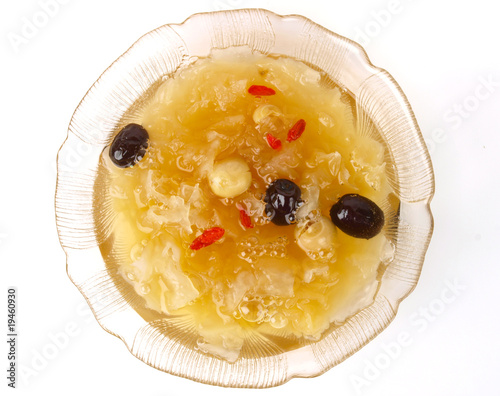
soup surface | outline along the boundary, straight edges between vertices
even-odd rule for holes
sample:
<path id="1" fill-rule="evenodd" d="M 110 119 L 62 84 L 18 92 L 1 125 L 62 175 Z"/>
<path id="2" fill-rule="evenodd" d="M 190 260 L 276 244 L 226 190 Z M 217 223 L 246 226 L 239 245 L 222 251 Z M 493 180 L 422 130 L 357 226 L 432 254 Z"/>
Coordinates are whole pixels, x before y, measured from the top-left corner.
<path id="1" fill-rule="evenodd" d="M 370 134 L 357 130 L 355 105 L 351 97 L 317 71 L 291 58 L 275 58 L 245 51 L 223 50 L 197 61 L 164 80 L 128 121 L 147 131 L 147 142 L 131 166 L 117 166 L 113 144 L 103 151 L 99 170 L 102 181 L 95 191 L 109 200 L 104 210 L 113 212 L 96 227 L 107 227 L 111 242 L 100 247 L 104 257 L 119 257 L 118 271 L 144 300 L 148 308 L 168 316 L 185 316 L 199 336 L 196 348 L 230 361 L 238 359 L 246 341 L 256 334 L 317 341 L 331 325 L 339 324 L 372 302 L 377 289 L 381 263 L 386 260 L 389 243 L 386 234 L 392 190 L 387 178 L 385 146 Z M 369 239 L 350 236 L 333 224 L 330 209 L 346 194 L 359 194 L 379 206 L 385 214 L 386 224 L 382 231 Z M 286 196 L 287 214 L 274 213 L 271 195 L 279 180 L 295 189 L 292 196 Z M 280 192 L 275 199 L 284 199 Z"/>

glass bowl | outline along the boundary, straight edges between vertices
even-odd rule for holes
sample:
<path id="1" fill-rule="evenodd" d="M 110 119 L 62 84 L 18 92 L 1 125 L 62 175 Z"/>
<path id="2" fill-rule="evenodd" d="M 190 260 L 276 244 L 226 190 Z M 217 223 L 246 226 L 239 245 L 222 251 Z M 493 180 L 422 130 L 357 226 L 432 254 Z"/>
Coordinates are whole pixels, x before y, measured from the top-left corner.
<path id="1" fill-rule="evenodd" d="M 372 65 L 363 49 L 357 44 L 297 15 L 280 16 L 261 8 L 194 14 L 181 24 L 165 25 L 143 36 L 102 74 L 82 100 L 71 119 L 67 137 L 58 154 L 58 172 L 56 196 L 56 218 L 60 240 L 67 257 L 67 274 L 86 299 L 100 324 L 106 331 L 120 338 L 134 355 L 149 365 L 168 373 L 219 386 L 264 388 L 282 384 L 294 377 L 313 377 L 325 372 L 357 351 L 383 330 L 395 317 L 399 304 L 414 288 L 418 280 L 432 232 L 433 222 L 429 206 L 434 190 L 434 179 L 430 158 L 409 103 L 400 88 L 388 72 Z M 357 118 L 374 124 L 387 148 L 390 159 L 389 179 L 400 203 L 397 223 L 394 227 L 394 257 L 380 277 L 379 289 L 372 304 L 330 331 L 320 341 L 302 342 L 298 348 L 285 351 L 268 339 L 266 345 L 257 346 L 233 363 L 200 352 L 195 346 L 194 338 L 178 321 L 147 309 L 141 299 L 116 271 L 106 265 L 100 250 L 102 239 L 95 225 L 96 198 L 94 190 L 100 154 L 109 143 L 115 130 L 162 78 L 198 58 L 207 56 L 215 48 L 226 48 L 234 46 L 245 46 L 262 53 L 292 57 L 326 73 L 331 80 L 350 92 L 356 100 Z"/>

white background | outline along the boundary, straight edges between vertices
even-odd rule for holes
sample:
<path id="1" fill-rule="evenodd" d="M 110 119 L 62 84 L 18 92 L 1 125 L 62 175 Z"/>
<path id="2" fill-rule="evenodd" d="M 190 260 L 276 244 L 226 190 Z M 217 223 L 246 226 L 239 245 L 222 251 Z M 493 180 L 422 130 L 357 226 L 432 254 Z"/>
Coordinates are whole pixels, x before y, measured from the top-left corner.
<path id="1" fill-rule="evenodd" d="M 500 266 L 497 259 L 500 231 L 498 154 L 500 135 L 500 25 L 494 1 L 412 0 L 342 1 L 291 1 L 208 0 L 174 2 L 163 0 L 124 1 L 66 0 L 48 15 L 41 5 L 48 0 L 3 1 L 1 5 L 0 80 L 1 137 L 0 260 L 2 267 L 0 298 L 1 333 L 6 335 L 7 286 L 18 288 L 18 362 L 22 367 L 15 392 L 20 395 L 73 395 L 106 394 L 162 396 L 194 394 L 213 395 L 305 395 L 497 395 L 500 347 L 499 336 Z M 280 387 L 264 390 L 232 390 L 200 384 L 152 369 L 131 355 L 120 340 L 103 331 L 91 315 L 83 299 L 66 275 L 64 254 L 58 242 L 54 217 L 55 159 L 75 107 L 99 75 L 141 35 L 163 24 L 181 22 L 192 13 L 243 7 L 264 7 L 281 14 L 299 13 L 330 29 L 363 44 L 374 64 L 390 71 L 406 93 L 431 151 L 436 179 L 436 192 L 432 205 L 435 221 L 435 231 L 417 289 L 402 303 L 395 321 L 370 344 L 338 366 L 315 379 L 295 379 Z M 7 350 L 3 348 L 0 358 L 2 395 L 6 387 Z M 36 22 L 40 27 L 28 37 L 22 37 L 26 21 Z"/>

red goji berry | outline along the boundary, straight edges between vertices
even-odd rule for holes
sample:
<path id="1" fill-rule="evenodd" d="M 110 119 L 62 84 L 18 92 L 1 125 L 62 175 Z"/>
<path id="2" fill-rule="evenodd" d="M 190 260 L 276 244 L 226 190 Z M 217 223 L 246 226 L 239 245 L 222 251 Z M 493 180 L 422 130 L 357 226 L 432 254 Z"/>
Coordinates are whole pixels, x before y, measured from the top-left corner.
<path id="1" fill-rule="evenodd" d="M 266 136 L 266 138 L 267 142 L 272 149 L 276 150 L 280 150 L 282 147 L 282 145 L 281 140 L 273 136 L 272 134 L 268 133 Z"/>
<path id="2" fill-rule="evenodd" d="M 194 250 L 198 250 L 202 248 L 210 245 L 222 238 L 225 232 L 223 228 L 218 227 L 214 227 L 203 231 L 202 235 L 198 236 L 190 245 L 190 249 Z"/>
<path id="3" fill-rule="evenodd" d="M 306 123 L 304 119 L 300 119 L 295 123 L 289 131 L 287 137 L 287 141 L 290 142 L 296 140 L 301 136 L 305 129 L 306 125 Z"/>
<path id="4" fill-rule="evenodd" d="M 252 228 L 254 227 L 251 222 L 251 219 L 244 209 L 240 209 L 240 220 L 242 224 L 245 228 Z"/>
<path id="5" fill-rule="evenodd" d="M 266 86 L 260 85 L 253 85 L 248 88 L 248 92 L 253 95 L 256 96 L 271 96 L 276 94 L 275 90 Z"/>

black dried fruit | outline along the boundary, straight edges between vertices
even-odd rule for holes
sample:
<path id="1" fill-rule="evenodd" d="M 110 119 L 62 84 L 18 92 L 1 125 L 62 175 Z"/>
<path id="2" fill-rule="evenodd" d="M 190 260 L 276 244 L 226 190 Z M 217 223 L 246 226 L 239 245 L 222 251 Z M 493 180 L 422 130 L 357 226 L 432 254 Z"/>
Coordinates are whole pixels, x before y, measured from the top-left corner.
<path id="1" fill-rule="evenodd" d="M 360 238 L 369 239 L 379 234 L 384 224 L 384 213 L 374 202 L 367 198 L 357 194 L 348 194 L 341 197 L 339 201 L 333 205 L 330 211 L 330 216 L 334 224 L 345 233 L 356 238 Z"/>
<path id="2" fill-rule="evenodd" d="M 112 161 L 115 165 L 122 168 L 131 167 L 141 160 L 144 156 L 148 147 L 149 135 L 145 128 L 140 125 L 132 123 L 125 126 L 115 137 L 110 147 L 109 155 Z"/>
<path id="3" fill-rule="evenodd" d="M 274 224 L 281 226 L 295 223 L 295 212 L 302 204 L 300 188 L 293 182 L 287 179 L 277 179 L 268 186 L 264 200 L 265 204 L 265 211 L 266 214 Z"/>

